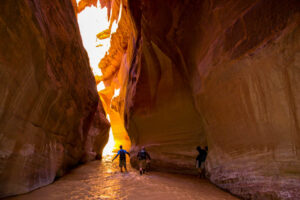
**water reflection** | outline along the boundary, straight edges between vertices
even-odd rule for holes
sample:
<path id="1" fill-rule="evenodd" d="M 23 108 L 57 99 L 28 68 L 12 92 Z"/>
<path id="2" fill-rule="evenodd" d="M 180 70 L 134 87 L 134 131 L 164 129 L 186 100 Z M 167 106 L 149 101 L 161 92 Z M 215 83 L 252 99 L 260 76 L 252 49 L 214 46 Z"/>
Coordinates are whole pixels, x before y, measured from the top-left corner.
<path id="1" fill-rule="evenodd" d="M 137 200 L 142 199 L 155 200 L 159 199 L 170 200 L 184 199 L 187 200 L 191 199 L 216 200 L 224 200 L 237 199 L 234 197 L 218 189 L 207 181 L 191 177 L 178 175 L 153 172 L 140 176 L 137 170 L 131 168 L 128 162 L 128 173 L 119 173 L 118 161 L 111 162 L 112 156 L 105 156 L 102 162 L 98 161 L 91 162 L 75 169 L 68 174 L 52 184 L 25 195 L 18 196 L 10 199 L 29 200 L 49 200 L 58 199 L 64 200 L 68 199 L 75 200 L 82 199 L 113 200 L 122 199 Z"/>

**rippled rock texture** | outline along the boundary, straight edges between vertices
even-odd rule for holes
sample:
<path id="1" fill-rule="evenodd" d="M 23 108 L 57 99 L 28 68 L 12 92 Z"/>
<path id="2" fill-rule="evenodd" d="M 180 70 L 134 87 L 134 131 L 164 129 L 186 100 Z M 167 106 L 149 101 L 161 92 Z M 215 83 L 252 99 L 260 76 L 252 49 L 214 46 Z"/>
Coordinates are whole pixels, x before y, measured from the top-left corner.
<path id="1" fill-rule="evenodd" d="M 115 42 L 127 38 L 128 44 L 118 50 L 119 55 L 114 58 L 108 55 L 115 62 L 106 67 L 110 71 L 104 73 L 107 81 L 118 80 L 123 83 L 119 99 L 125 99 L 125 104 L 121 101 L 117 104 L 131 140 L 133 155 L 142 145 L 146 147 L 153 157 L 152 168 L 171 171 L 194 173 L 195 146 L 200 145 L 208 145 L 209 150 L 207 166 L 209 179 L 219 186 L 246 199 L 300 199 L 300 135 L 299 123 L 300 111 L 300 59 L 300 36 L 299 19 L 300 2 L 296 0 L 266 0 L 250 1 L 238 0 L 226 1 L 208 0 L 200 1 L 142 0 L 140 1 L 124 1 L 121 22 L 132 28 L 129 32 L 124 28 L 119 28 L 116 34 L 124 32 Z M 132 164 L 137 161 L 132 157 Z"/>
<path id="2" fill-rule="evenodd" d="M 53 0 L 49 1 L 39 0 L 21 0 L 17 1 L 3 0 L 0 5 L 0 97 L 0 197 L 23 193 L 53 182 L 55 177 L 63 175 L 68 169 L 82 162 L 94 159 L 97 153 L 101 152 L 104 144 L 107 140 L 109 124 L 106 118 L 96 90 L 95 80 L 91 72 L 87 55 L 82 45 L 76 18 L 70 0 Z"/>

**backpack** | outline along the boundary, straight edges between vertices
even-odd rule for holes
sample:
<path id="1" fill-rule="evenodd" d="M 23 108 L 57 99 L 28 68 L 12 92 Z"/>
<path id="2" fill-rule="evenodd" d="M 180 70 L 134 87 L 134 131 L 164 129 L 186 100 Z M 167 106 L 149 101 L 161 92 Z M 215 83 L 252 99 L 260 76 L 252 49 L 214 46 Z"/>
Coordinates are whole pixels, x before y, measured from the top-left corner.
<path id="1" fill-rule="evenodd" d="M 146 152 L 144 151 L 140 151 L 138 154 L 139 160 L 146 160 Z"/>
<path id="2" fill-rule="evenodd" d="M 207 156 L 207 152 L 204 150 L 203 149 L 200 155 L 200 162 L 204 162 L 205 161 Z"/>
<path id="3" fill-rule="evenodd" d="M 120 155 L 119 153 L 120 159 L 121 160 L 125 160 L 126 159 L 126 155 L 124 150 L 120 150 Z"/>

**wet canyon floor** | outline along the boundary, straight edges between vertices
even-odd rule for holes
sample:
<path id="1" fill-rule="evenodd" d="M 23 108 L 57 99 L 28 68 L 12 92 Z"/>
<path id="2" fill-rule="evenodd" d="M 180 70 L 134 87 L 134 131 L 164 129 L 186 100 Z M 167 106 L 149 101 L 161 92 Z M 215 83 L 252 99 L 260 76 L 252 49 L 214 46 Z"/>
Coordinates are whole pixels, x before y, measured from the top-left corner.
<path id="1" fill-rule="evenodd" d="M 190 176 L 181 175 L 156 172 L 149 172 L 142 176 L 135 169 L 131 168 L 129 163 L 127 162 L 128 172 L 122 173 L 119 170 L 117 158 L 112 164 L 111 160 L 111 156 L 107 156 L 101 161 L 94 161 L 80 166 L 61 178 L 49 185 L 26 194 L 13 197 L 6 199 L 15 200 L 52 200 L 56 199 L 61 200 L 72 199 L 76 200 L 80 199 L 115 200 L 137 200 L 141 199 L 150 200 L 155 200 L 159 199 L 168 200 L 222 200 L 233 200 L 237 198 L 223 191 L 212 184 L 209 181 Z"/>

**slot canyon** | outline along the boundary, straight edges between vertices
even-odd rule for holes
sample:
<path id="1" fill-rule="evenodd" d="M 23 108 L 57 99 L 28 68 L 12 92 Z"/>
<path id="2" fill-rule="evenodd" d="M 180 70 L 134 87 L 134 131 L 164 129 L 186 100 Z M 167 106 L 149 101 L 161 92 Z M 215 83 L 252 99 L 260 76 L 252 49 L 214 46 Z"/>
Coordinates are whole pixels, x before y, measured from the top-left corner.
<path id="1" fill-rule="evenodd" d="M 263 200 L 280 199 L 295 200 L 300 198 L 300 0 L 72 0 L 1 0 L 0 7 L 0 198 L 17 199 L 210 199 L 252 199 Z M 205 179 L 196 178 L 198 173 L 195 164 L 197 146 L 209 147 L 205 166 Z M 137 153 L 143 146 L 151 156 L 150 169 L 143 177 L 139 175 Z M 117 160 L 111 163 L 112 157 L 116 155 L 120 145 L 129 152 L 127 173 L 119 172 Z"/>

